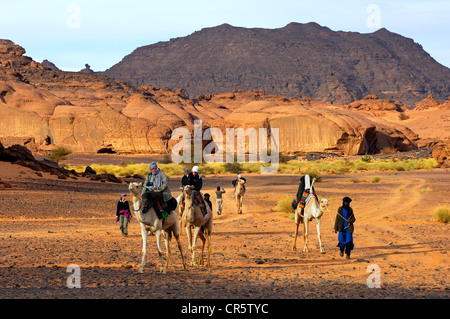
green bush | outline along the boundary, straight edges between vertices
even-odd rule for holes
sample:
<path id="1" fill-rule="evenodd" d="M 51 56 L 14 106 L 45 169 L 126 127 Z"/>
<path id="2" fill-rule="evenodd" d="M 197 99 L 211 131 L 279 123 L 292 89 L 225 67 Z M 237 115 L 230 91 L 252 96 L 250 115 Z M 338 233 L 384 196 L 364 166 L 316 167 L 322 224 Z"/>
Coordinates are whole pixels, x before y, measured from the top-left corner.
<path id="1" fill-rule="evenodd" d="M 372 157 L 366 153 L 361 159 L 362 161 L 368 163 L 372 162 Z"/>
<path id="2" fill-rule="evenodd" d="M 49 159 L 58 163 L 62 160 L 65 160 L 69 154 L 70 155 L 72 152 L 72 151 L 64 147 L 59 147 L 52 150 L 51 149 L 51 153 L 48 157 Z"/>

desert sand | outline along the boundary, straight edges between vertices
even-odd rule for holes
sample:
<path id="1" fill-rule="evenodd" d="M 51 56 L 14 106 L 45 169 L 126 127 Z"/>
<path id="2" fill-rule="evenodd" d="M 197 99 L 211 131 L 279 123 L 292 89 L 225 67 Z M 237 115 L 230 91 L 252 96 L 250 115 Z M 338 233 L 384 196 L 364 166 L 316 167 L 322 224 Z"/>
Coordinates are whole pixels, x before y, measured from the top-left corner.
<path id="1" fill-rule="evenodd" d="M 244 199 L 244 213 L 238 216 L 233 205 L 231 181 L 235 175 L 204 176 L 204 191 L 212 194 L 217 185 L 225 187 L 223 215 L 214 215 L 211 267 L 200 266 L 183 269 L 175 240 L 171 241 L 171 256 L 168 274 L 159 274 L 159 263 L 154 236 L 149 236 L 147 262 L 144 274 L 137 274 L 141 255 L 140 227 L 136 219 L 131 220 L 128 237 L 122 235 L 115 221 L 115 205 L 121 193 L 128 193 L 127 184 L 102 183 L 83 178 L 60 180 L 46 173 L 41 178 L 28 168 L 0 162 L 1 179 L 12 184 L 12 188 L 0 188 L 0 298 L 27 299 L 41 298 L 58 299 L 78 298 L 175 299 L 183 298 L 234 299 L 269 299 L 340 298 L 375 299 L 396 298 L 445 299 L 450 298 L 448 225 L 435 221 L 431 213 L 437 205 L 448 203 L 450 188 L 450 173 L 446 170 L 403 172 L 377 172 L 324 176 L 315 186 L 319 197 L 326 197 L 330 203 L 329 211 L 323 215 L 321 228 L 325 254 L 319 253 L 314 222 L 310 222 L 309 253 L 302 253 L 303 239 L 299 237 L 296 251 L 292 251 L 294 222 L 276 209 L 277 201 L 284 195 L 295 196 L 300 176 L 247 174 L 247 192 Z M 337 243 L 337 235 L 332 230 L 336 212 L 343 196 L 351 196 L 356 219 L 354 237 L 355 247 L 350 259 L 340 258 Z M 77 264 L 81 270 L 81 289 L 67 288 L 67 266 Z M 367 283 L 372 265 L 379 265 L 381 288 L 369 288 Z M 174 196 L 178 195 L 179 177 L 170 177 L 170 187 Z M 190 262 L 185 229 L 181 239 L 185 256 Z M 380 176 L 380 183 L 370 183 L 372 176 Z M 211 196 L 215 208 L 215 195 Z"/>

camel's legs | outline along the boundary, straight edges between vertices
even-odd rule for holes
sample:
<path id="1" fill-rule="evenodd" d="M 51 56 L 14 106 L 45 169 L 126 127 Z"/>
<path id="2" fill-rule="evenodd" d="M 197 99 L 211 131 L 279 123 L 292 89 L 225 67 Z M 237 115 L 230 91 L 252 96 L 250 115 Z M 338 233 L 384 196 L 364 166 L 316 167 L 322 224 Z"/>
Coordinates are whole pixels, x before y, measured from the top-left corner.
<path id="1" fill-rule="evenodd" d="M 236 195 L 236 199 L 237 213 L 240 214 L 242 213 L 241 206 L 241 198 L 237 193 Z"/>
<path id="2" fill-rule="evenodd" d="M 191 266 L 196 266 L 198 265 L 195 260 L 195 254 L 197 238 L 198 238 L 200 230 L 200 227 L 195 227 L 193 236 L 191 250 L 192 248 L 192 253 Z"/>
<path id="3" fill-rule="evenodd" d="M 178 248 L 180 252 L 182 260 L 183 268 L 186 269 L 187 267 L 185 262 L 183 253 L 182 248 L 182 246 L 180 240 L 179 235 L 175 235 L 175 238 L 177 242 Z"/>
<path id="4" fill-rule="evenodd" d="M 203 233 L 200 231 L 198 235 L 202 242 L 202 248 L 201 253 L 199 257 L 199 265 L 203 265 L 204 263 L 204 261 L 203 257 L 204 251 L 206 240 L 206 239 Z"/>
<path id="5" fill-rule="evenodd" d="M 211 248 L 211 232 L 207 229 L 206 228 L 206 232 L 208 243 L 208 253 L 207 262 L 206 266 L 211 266 L 210 262 Z"/>
<path id="6" fill-rule="evenodd" d="M 164 263 L 162 255 L 161 238 L 161 230 L 157 230 L 155 233 L 156 240 L 158 253 L 160 260 L 160 264 L 161 264 L 160 268 L 160 272 L 163 273 L 165 273 L 164 268 Z"/>
<path id="7" fill-rule="evenodd" d="M 168 268 L 170 256 L 170 251 L 169 238 L 169 234 L 165 234 L 165 238 L 166 254 L 166 260 L 164 269 L 164 273 L 166 273 Z"/>
<path id="8" fill-rule="evenodd" d="M 321 238 L 320 227 L 320 218 L 316 218 L 315 220 L 316 222 L 316 226 L 318 238 L 319 243 L 320 253 L 324 254 L 325 252 L 325 251 L 322 246 Z"/>
<path id="9" fill-rule="evenodd" d="M 295 217 L 296 221 L 295 220 L 296 224 L 296 227 L 295 232 L 294 241 L 292 249 L 294 251 L 296 251 L 296 244 L 298 233 L 299 222 L 298 218 L 300 217 L 297 217 L 297 212 L 296 215 L 296 219 Z"/>
<path id="10" fill-rule="evenodd" d="M 308 245 L 307 247 L 308 231 L 308 222 L 305 218 L 304 220 L 304 232 L 303 236 L 304 240 L 304 247 L 303 252 L 309 252 Z"/>
<path id="11" fill-rule="evenodd" d="M 188 241 L 188 248 L 189 252 L 192 252 L 192 234 L 191 225 L 190 227 L 187 223 L 186 225 L 186 230 Z"/>
<path id="12" fill-rule="evenodd" d="M 179 249 L 182 261 L 183 268 L 186 269 L 186 266 L 182 249 L 182 246 L 180 241 L 180 237 L 182 228 L 180 224 L 179 223 L 175 223 L 175 224 L 173 227 L 173 234 L 177 242 L 178 248 Z"/>
<path id="13" fill-rule="evenodd" d="M 182 229 L 184 224 L 183 223 L 182 213 L 183 215 L 182 211 L 180 214 L 179 223 L 179 235 L 182 235 Z M 178 216 L 177 217 L 178 219 Z"/>
<path id="14" fill-rule="evenodd" d="M 138 271 L 139 273 L 143 273 L 144 266 L 145 266 L 146 251 L 147 241 L 147 231 L 143 225 L 141 223 L 141 233 L 143 241 L 142 254 L 141 266 L 140 267 Z"/>

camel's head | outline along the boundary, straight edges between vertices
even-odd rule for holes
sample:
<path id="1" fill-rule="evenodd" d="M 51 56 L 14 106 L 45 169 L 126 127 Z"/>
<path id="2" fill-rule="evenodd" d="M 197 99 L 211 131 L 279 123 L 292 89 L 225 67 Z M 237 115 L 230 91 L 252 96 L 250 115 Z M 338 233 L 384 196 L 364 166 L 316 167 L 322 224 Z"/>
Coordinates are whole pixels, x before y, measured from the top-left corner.
<path id="1" fill-rule="evenodd" d="M 134 196 L 138 197 L 142 190 L 142 185 L 141 181 L 140 183 L 135 182 L 131 182 L 129 185 L 129 189 L 130 193 Z"/>
<path id="2" fill-rule="evenodd" d="M 185 185 L 183 188 L 183 192 L 185 195 L 185 196 L 190 198 L 192 195 L 193 187 L 190 185 Z"/>
<path id="3" fill-rule="evenodd" d="M 324 208 L 328 207 L 329 203 L 327 199 L 326 198 L 322 198 L 320 202 L 321 202 L 321 208 Z"/>

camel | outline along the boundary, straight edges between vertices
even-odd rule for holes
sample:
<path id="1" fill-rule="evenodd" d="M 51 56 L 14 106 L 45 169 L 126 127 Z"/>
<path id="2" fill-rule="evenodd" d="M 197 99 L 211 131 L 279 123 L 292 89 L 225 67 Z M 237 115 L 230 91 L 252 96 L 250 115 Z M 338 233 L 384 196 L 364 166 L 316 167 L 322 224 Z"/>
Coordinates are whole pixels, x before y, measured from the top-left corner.
<path id="1" fill-rule="evenodd" d="M 321 199 L 320 204 L 315 196 L 311 194 L 309 200 L 307 200 L 304 210 L 304 215 L 305 216 L 301 217 L 301 209 L 300 204 L 295 211 L 295 219 L 296 227 L 293 246 L 292 250 L 296 252 L 296 243 L 298 232 L 299 223 L 303 222 L 304 228 L 303 238 L 304 240 L 304 245 L 303 252 L 309 252 L 309 249 L 307 245 L 308 233 L 308 222 L 314 219 L 316 223 L 317 234 L 319 243 L 320 253 L 325 253 L 325 252 L 322 246 L 320 230 L 320 221 L 324 210 L 328 205 L 328 201 L 325 197 Z M 311 187 L 312 190 L 312 185 L 315 180 L 314 178 Z"/>
<path id="2" fill-rule="evenodd" d="M 202 251 L 198 261 L 201 266 L 204 263 L 203 256 L 206 241 L 208 241 L 208 253 L 206 266 L 210 266 L 211 244 L 211 237 L 213 222 L 213 215 L 208 205 L 206 207 L 208 216 L 205 220 L 200 207 L 194 203 L 193 192 L 192 186 L 186 185 L 183 190 L 185 197 L 185 206 L 182 218 L 183 221 L 186 225 L 186 229 L 188 240 L 188 248 L 192 255 L 191 266 L 198 266 L 195 260 L 196 243 L 199 236 L 202 241 Z M 192 229 L 194 229 L 193 237 L 192 234 Z"/>
<path id="3" fill-rule="evenodd" d="M 243 197 L 245 193 L 244 184 L 246 182 L 241 179 L 238 179 L 236 184 L 235 191 L 235 201 L 237 208 L 237 212 L 238 214 L 242 214 L 242 211 Z"/>
<path id="4" fill-rule="evenodd" d="M 156 236 L 157 249 L 161 264 L 160 272 L 165 274 L 167 271 L 170 255 L 170 249 L 169 242 L 173 234 L 177 242 L 181 256 L 184 269 L 187 269 L 185 262 L 179 237 L 180 235 L 180 228 L 177 215 L 175 211 L 171 211 L 169 216 L 164 221 L 158 218 L 153 207 L 149 209 L 147 213 L 143 214 L 142 212 L 143 206 L 141 197 L 142 189 L 142 183 L 133 182 L 129 184 L 129 190 L 133 197 L 133 210 L 137 219 L 140 223 L 141 229 L 141 235 L 143 240 L 142 257 L 141 265 L 138 272 L 142 274 L 145 263 L 148 231 Z M 161 235 L 164 237 L 166 249 L 166 262 L 163 261 L 161 243 Z"/>
<path id="5" fill-rule="evenodd" d="M 180 235 L 182 234 L 182 230 L 185 225 L 184 225 L 182 217 L 184 208 L 180 203 L 181 203 L 183 195 L 183 193 L 181 193 L 176 199 L 176 200 L 178 204 L 177 209 L 178 207 L 178 211 L 180 218 Z M 179 188 L 183 189 L 182 187 Z"/>

